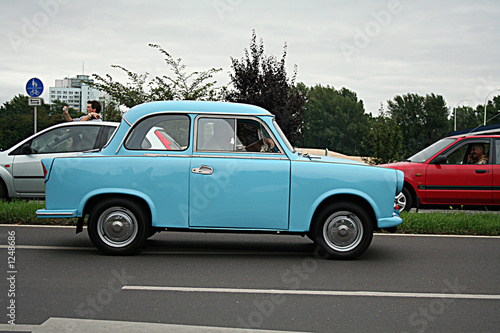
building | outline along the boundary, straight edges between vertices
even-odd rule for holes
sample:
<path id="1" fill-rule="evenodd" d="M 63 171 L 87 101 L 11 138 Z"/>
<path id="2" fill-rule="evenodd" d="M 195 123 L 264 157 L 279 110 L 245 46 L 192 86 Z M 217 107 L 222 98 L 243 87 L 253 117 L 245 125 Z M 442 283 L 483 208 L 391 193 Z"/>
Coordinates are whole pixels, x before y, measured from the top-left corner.
<path id="1" fill-rule="evenodd" d="M 90 79 L 88 75 L 77 75 L 76 77 L 60 79 L 55 79 L 55 87 L 49 87 L 49 103 L 53 103 L 54 101 L 58 100 L 66 104 L 70 107 L 82 112 L 85 112 L 88 100 L 99 100 L 100 91 L 92 87 L 88 84 L 93 83 L 93 79 Z"/>

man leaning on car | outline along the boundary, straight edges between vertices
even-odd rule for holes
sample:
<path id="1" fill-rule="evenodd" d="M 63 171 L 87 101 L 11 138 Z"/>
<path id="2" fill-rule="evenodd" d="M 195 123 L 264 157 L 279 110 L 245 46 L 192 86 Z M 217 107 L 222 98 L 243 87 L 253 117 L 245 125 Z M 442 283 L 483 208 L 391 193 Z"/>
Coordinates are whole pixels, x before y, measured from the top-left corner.
<path id="1" fill-rule="evenodd" d="M 77 118 L 71 118 L 68 111 L 68 107 L 66 106 L 63 107 L 64 112 L 63 113 L 66 121 L 70 122 L 75 121 L 102 121 L 100 114 L 101 110 L 101 105 L 98 101 L 92 100 L 94 101 L 88 101 L 88 104 L 86 110 L 87 111 L 87 115 Z"/>

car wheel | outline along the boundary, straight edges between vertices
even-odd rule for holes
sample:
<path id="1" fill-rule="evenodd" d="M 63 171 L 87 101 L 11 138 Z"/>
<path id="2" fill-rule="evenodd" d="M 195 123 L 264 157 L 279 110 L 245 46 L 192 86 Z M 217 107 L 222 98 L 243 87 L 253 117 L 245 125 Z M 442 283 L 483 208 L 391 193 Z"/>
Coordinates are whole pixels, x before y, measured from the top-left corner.
<path id="1" fill-rule="evenodd" d="M 96 247 L 104 254 L 117 255 L 130 255 L 138 252 L 144 244 L 149 234 L 149 220 L 143 210 L 136 204 L 130 200 L 118 198 L 104 201 L 97 204 L 90 214 L 88 222 L 88 233 L 91 240 Z"/>
<path id="2" fill-rule="evenodd" d="M 400 211 L 410 211 L 412 207 L 413 203 L 412 197 L 409 191 L 406 187 L 404 187 L 401 193 L 397 196 L 396 195 L 395 204 L 400 207 Z"/>
<path id="3" fill-rule="evenodd" d="M 5 185 L 1 179 L 0 180 L 0 200 L 4 200 L 8 199 L 8 194 L 7 189 Z"/>
<path id="4" fill-rule="evenodd" d="M 315 221 L 314 227 L 315 235 L 315 242 L 319 245 L 321 249 L 320 253 L 330 259 L 353 259 L 364 253 L 370 244 L 373 236 L 373 224 L 367 212 L 363 208 L 356 204 L 351 202 L 339 202 L 328 207 L 320 213 Z"/>

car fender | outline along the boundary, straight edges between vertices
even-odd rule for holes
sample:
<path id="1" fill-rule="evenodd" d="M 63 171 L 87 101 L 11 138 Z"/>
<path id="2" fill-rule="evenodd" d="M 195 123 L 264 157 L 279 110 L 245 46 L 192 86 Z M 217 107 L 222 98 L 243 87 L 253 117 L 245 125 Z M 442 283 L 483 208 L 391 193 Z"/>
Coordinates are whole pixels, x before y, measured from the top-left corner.
<path id="1" fill-rule="evenodd" d="M 0 167 L 0 182 L 4 184 L 7 192 L 7 197 L 12 197 L 15 192 L 14 187 L 12 175 L 3 167 Z"/>
<path id="2" fill-rule="evenodd" d="M 322 193 L 314 202 L 311 206 L 307 214 L 307 220 L 309 225 L 306 227 L 309 229 L 312 223 L 314 215 L 323 202 L 332 198 L 343 196 L 343 197 L 348 196 L 355 197 L 364 201 L 369 205 L 373 212 L 375 217 L 377 220 L 381 215 L 380 209 L 373 199 L 368 195 L 362 191 L 346 188 L 333 189 L 333 190 Z"/>
<path id="3" fill-rule="evenodd" d="M 92 207 L 87 207 L 88 203 L 101 196 L 105 198 L 109 198 L 114 195 L 125 196 L 133 197 L 141 199 L 148 205 L 150 210 L 152 221 L 151 221 L 153 226 L 156 225 L 156 221 L 158 220 L 156 207 L 153 201 L 149 196 L 144 193 L 140 191 L 130 189 L 120 188 L 99 188 L 101 189 L 94 190 L 84 195 L 80 201 L 78 208 L 77 216 L 82 217 L 85 211 L 90 213 L 92 211 Z"/>

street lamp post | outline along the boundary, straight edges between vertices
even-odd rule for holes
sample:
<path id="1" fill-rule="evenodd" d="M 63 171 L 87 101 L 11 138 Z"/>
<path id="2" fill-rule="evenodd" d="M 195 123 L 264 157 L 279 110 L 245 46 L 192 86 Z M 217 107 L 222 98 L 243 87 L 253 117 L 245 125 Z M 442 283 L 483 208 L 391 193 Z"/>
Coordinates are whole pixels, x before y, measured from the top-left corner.
<path id="1" fill-rule="evenodd" d="M 486 126 L 487 118 L 487 103 L 489 95 L 494 92 L 500 91 L 500 89 L 495 89 L 497 90 L 490 91 L 487 95 L 485 99 L 484 108 L 485 109 L 484 112 L 484 122 L 483 126 Z"/>
<path id="2" fill-rule="evenodd" d="M 458 130 L 457 129 L 457 121 L 456 117 L 457 113 L 457 109 L 460 103 L 464 102 L 468 102 L 468 100 L 466 99 L 459 101 L 456 106 L 454 110 L 454 131 Z"/>

